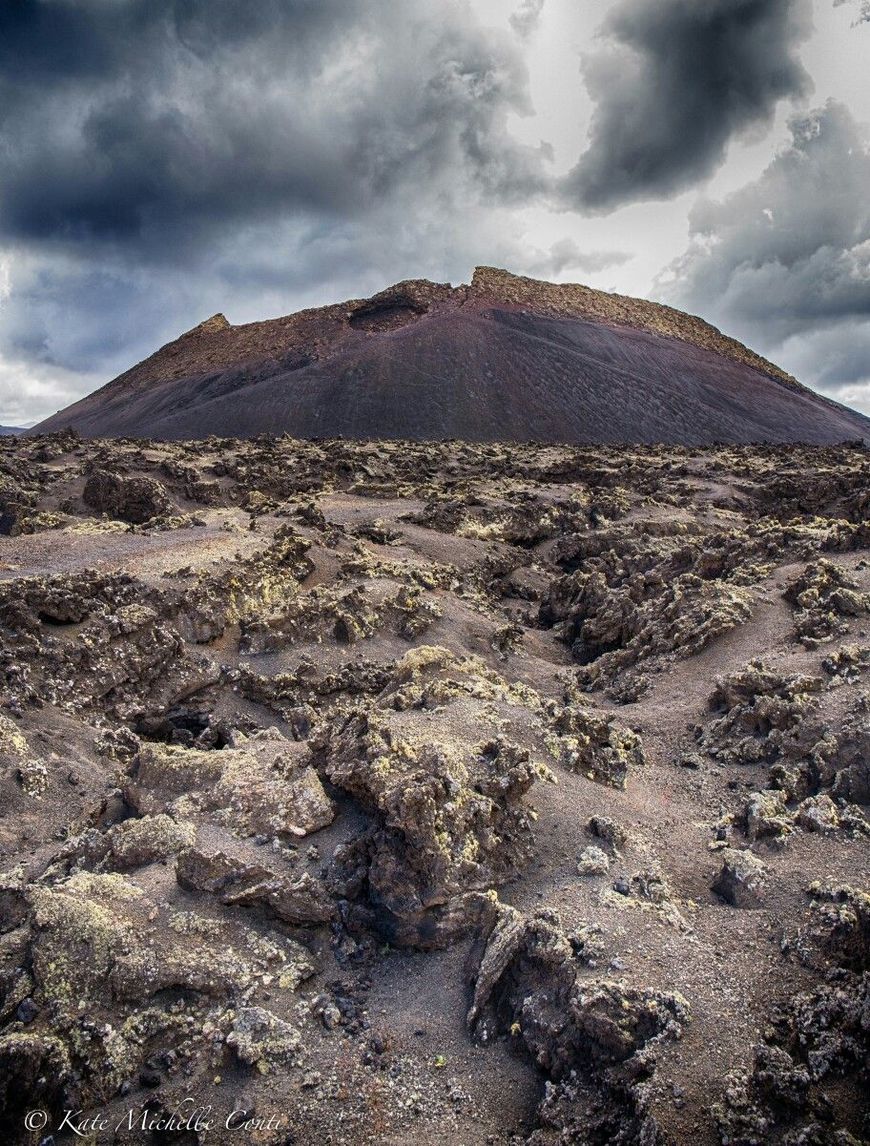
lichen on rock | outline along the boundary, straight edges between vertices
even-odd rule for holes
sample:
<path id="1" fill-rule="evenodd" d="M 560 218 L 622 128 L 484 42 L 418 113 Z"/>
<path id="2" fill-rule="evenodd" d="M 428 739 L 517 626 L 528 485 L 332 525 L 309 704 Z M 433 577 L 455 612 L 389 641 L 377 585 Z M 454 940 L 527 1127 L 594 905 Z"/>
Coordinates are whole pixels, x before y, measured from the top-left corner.
<path id="1" fill-rule="evenodd" d="M 811 648 L 848 630 L 842 619 L 858 617 L 870 613 L 870 594 L 860 592 L 857 581 L 845 570 L 829 560 L 821 559 L 808 565 L 801 574 L 788 585 L 783 595 L 794 608 L 796 634 L 803 644 Z"/>
<path id="2" fill-rule="evenodd" d="M 428 947 L 442 945 L 473 925 L 487 899 L 483 893 L 517 874 L 531 846 L 530 819 L 521 799 L 545 768 L 535 763 L 529 750 L 498 732 L 497 719 L 486 708 L 498 698 L 506 709 L 511 699 L 510 689 L 490 673 L 479 676 L 474 661 L 461 663 L 444 650 L 424 647 L 406 655 L 396 666 L 394 677 L 371 708 L 353 710 L 325 727 L 311 743 L 314 761 L 332 783 L 352 796 L 372 819 L 372 827 L 337 853 L 334 877 L 340 895 L 360 903 L 363 915 L 394 942 Z M 493 734 L 490 740 L 479 739 L 490 728 Z"/>

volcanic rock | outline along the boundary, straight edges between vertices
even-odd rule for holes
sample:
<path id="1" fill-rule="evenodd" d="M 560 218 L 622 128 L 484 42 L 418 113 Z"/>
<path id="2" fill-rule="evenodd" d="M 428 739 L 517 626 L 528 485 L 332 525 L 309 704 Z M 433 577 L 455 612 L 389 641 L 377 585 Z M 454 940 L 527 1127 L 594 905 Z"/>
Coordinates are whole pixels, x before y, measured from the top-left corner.
<path id="1" fill-rule="evenodd" d="M 309 441 L 282 437 L 185 442 L 97 441 L 66 434 L 0 439 L 0 514 L 7 490 L 14 523 L 0 539 L 0 1120 L 10 1146 L 24 1145 L 26 1111 L 45 1109 L 54 1128 L 68 1109 L 123 1125 L 130 1109 L 169 1116 L 191 1097 L 225 1117 L 233 1105 L 281 1128 L 263 1141 L 500 1142 L 541 1146 L 749 1142 L 846 1146 L 866 1139 L 868 899 L 868 620 L 851 606 L 870 591 L 870 453 L 858 442 L 835 446 L 591 447 L 493 443 Z M 135 526 L 85 504 L 82 488 L 93 473 L 158 482 L 173 508 Z M 352 333 L 373 342 L 424 328 L 431 314 L 400 307 L 355 315 Z M 730 908 L 710 888 L 722 868 L 732 897 L 756 910 Z M 829 645 L 794 639 L 804 619 Z M 219 321 L 196 338 L 221 338 L 233 329 Z M 799 580 L 794 610 L 782 594 Z"/>
<path id="2" fill-rule="evenodd" d="M 486 1043 L 500 1032 L 513 1034 L 551 1081 L 538 1114 L 543 1129 L 529 1139 L 539 1144 L 550 1140 L 544 1129 L 559 1131 L 552 1141 L 584 1141 L 577 1134 L 582 1123 L 586 1141 L 654 1141 L 652 1124 L 644 1115 L 641 1082 L 654 1068 L 643 1052 L 656 1041 L 679 1037 L 690 1010 L 682 997 L 630 986 L 621 981 L 587 977 L 556 912 L 541 911 L 528 918 L 511 908 L 502 908 L 496 915 L 478 969 L 468 1023 L 475 1036 Z"/>
<path id="3" fill-rule="evenodd" d="M 161 484 L 152 478 L 136 478 L 126 479 L 105 471 L 96 471 L 87 478 L 82 495 L 85 504 L 101 513 L 134 524 L 140 524 L 169 511 L 171 505 Z"/>
<path id="4" fill-rule="evenodd" d="M 722 868 L 713 885 L 713 890 L 734 907 L 754 907 L 760 904 L 766 880 L 766 865 L 749 851 L 741 851 L 734 849 L 725 849 L 722 853 Z"/>

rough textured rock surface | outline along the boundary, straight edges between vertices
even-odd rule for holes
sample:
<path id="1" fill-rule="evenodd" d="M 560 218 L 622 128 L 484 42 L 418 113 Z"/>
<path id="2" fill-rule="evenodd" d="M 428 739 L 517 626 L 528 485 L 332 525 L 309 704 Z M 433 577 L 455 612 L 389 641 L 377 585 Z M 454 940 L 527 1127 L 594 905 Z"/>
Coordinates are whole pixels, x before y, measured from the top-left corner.
<path id="1" fill-rule="evenodd" d="M 870 974 L 866 971 L 870 954 L 870 897 L 849 887 L 830 887 L 815 883 L 808 888 L 813 910 L 813 921 L 802 929 L 793 947 L 803 963 L 816 967 L 822 983 L 792 995 L 775 1010 L 763 1042 L 754 1047 L 751 1067 L 730 1076 L 723 1100 L 713 1108 L 723 1143 L 754 1142 L 796 1143 L 811 1142 L 848 1146 L 865 1140 L 867 1125 L 866 1103 L 858 1103 L 855 1133 L 837 1125 L 831 1093 L 844 1097 L 855 1088 L 865 1088 L 870 1080 L 868 1069 Z"/>
<path id="2" fill-rule="evenodd" d="M 82 497 L 85 504 L 99 513 L 133 524 L 142 524 L 158 516 L 167 514 L 171 507 L 170 503 L 161 484 L 152 478 L 124 478 L 106 471 L 95 471 L 88 477 L 83 490 Z"/>
<path id="3" fill-rule="evenodd" d="M 479 266 L 470 284 L 456 287 L 419 280 L 401 282 L 366 300 L 354 300 L 272 320 L 233 326 L 221 315 L 213 316 L 93 394 L 41 423 L 38 433 L 73 428 L 86 435 L 125 435 L 174 439 L 212 434 L 251 436 L 262 433 L 427 440 L 461 437 L 479 441 L 644 442 L 692 443 L 770 441 L 833 442 L 870 435 L 870 420 L 805 388 L 779 368 L 697 318 L 651 302 L 596 291 L 583 286 L 550 284 Z"/>
<path id="4" fill-rule="evenodd" d="M 333 785 L 352 796 L 374 820 L 373 827 L 336 853 L 333 880 L 341 899 L 361 902 L 363 914 L 392 942 L 421 947 L 443 946 L 469 929 L 489 902 L 483 893 L 502 884 L 518 872 L 531 851 L 530 819 L 522 800 L 537 776 L 547 775 L 546 765 L 533 761 L 536 726 L 527 727 L 524 692 L 511 687 L 475 657 L 462 662 L 444 648 L 422 646 L 400 658 L 387 686 L 370 707 L 338 717 L 312 738 L 313 757 Z M 510 738 L 515 722 L 531 748 Z M 523 706 L 522 720 L 514 722 L 512 708 Z"/>
<path id="5" fill-rule="evenodd" d="M 212 1129 L 173 1130 L 177 1146 L 364 1144 L 590 1146 L 861 1143 L 870 1137 L 865 1114 L 870 860 L 870 618 L 861 605 L 870 590 L 870 458 L 865 447 L 586 448 L 497 444 L 209 439 L 195 442 L 93 441 L 65 434 L 2 439 L 0 465 L 0 1137 L 15 1146 L 38 1146 L 69 1109 L 114 1126 L 211 1107 Z M 375 306 L 354 314 L 354 336 L 374 340 L 427 322 L 425 314 Z M 94 498 L 94 475 L 114 475 L 103 488 L 136 490 L 136 513 Z M 147 1146 L 172 1135 L 135 1129 L 117 1139 Z M 33 1108 L 48 1112 L 46 1130 L 28 1135 L 22 1119 Z M 194 338 L 202 352 L 229 327 L 216 321 Z M 91 1133 L 92 1146 L 116 1146 L 114 1130 Z"/>
<path id="6" fill-rule="evenodd" d="M 665 1037 L 679 1038 L 690 1010 L 681 996 L 628 986 L 625 982 L 597 977 L 583 967 L 591 962 L 585 928 L 566 936 L 557 913 L 543 910 L 528 918 L 507 907 L 497 914 L 478 968 L 468 1023 L 475 1037 L 486 1043 L 503 1032 L 523 1044 L 550 1081 L 539 1116 L 543 1127 L 531 1137 L 533 1142 L 574 1141 L 605 1144 L 654 1140 L 658 1129 L 647 1111 L 643 1083 L 653 1073 L 653 1062 L 646 1050 L 653 1043 Z"/>
<path id="7" fill-rule="evenodd" d="M 765 864 L 750 852 L 725 848 L 721 854 L 722 868 L 713 885 L 713 890 L 732 906 L 739 907 L 756 907 L 763 901 L 764 889 L 767 877 Z"/>
<path id="8" fill-rule="evenodd" d="M 803 573 L 787 587 L 784 596 L 794 607 L 796 631 L 801 641 L 810 648 L 847 631 L 844 618 L 865 616 L 870 612 L 870 595 L 860 592 L 858 582 L 832 562 L 823 559 L 807 566 Z"/>

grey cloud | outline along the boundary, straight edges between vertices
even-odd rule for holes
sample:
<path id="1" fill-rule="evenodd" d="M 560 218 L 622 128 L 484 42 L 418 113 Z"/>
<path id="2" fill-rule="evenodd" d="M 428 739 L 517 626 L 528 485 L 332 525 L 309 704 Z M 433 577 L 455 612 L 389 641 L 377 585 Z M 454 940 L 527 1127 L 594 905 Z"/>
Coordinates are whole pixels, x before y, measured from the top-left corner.
<path id="1" fill-rule="evenodd" d="M 142 334 L 170 315 L 178 293 L 173 284 L 174 274 L 163 275 L 158 283 L 151 277 L 137 275 L 120 266 L 114 269 L 69 261 L 35 259 L 17 273 L 13 267 L 13 289 L 0 308 L 0 343 L 9 357 L 72 371 L 89 371 L 96 362 L 119 361 Z"/>
<path id="2" fill-rule="evenodd" d="M 730 138 L 771 121 L 778 100 L 807 92 L 810 79 L 796 56 L 796 48 L 810 33 L 810 8 L 805 0 L 660 0 L 622 0 L 603 23 L 603 46 L 583 58 L 585 83 L 595 104 L 588 148 L 562 184 L 564 199 L 590 212 L 609 211 L 629 202 L 667 197 L 696 183 L 722 163 Z"/>
<path id="3" fill-rule="evenodd" d="M 547 253 L 526 261 L 524 270 L 531 275 L 546 278 L 557 277 L 568 271 L 589 274 L 593 274 L 627 263 L 633 256 L 628 252 L 616 250 L 588 250 L 583 248 L 572 238 L 565 238 L 552 244 Z"/>
<path id="4" fill-rule="evenodd" d="M 42 416 L 66 405 L 82 395 L 83 387 L 94 389 L 99 381 L 97 376 L 87 377 L 56 369 L 41 366 L 37 372 L 26 360 L 0 360 L 0 424 L 8 426 L 29 426 Z"/>
<path id="5" fill-rule="evenodd" d="M 521 38 L 528 39 L 537 29 L 543 9 L 545 0 L 522 0 L 520 6 L 509 18 L 510 25 Z"/>
<path id="6" fill-rule="evenodd" d="M 782 351 L 788 359 L 791 372 L 800 378 L 811 380 L 814 387 L 837 399 L 870 414 L 870 327 L 865 319 L 843 321 L 829 327 L 812 329 L 795 335 L 784 343 Z"/>
<path id="7" fill-rule="evenodd" d="M 822 108 L 791 120 L 791 141 L 758 179 L 719 202 L 702 201 L 690 214 L 691 245 L 660 282 L 657 293 L 675 305 L 700 311 L 732 333 L 755 345 L 808 382 L 838 393 L 843 387 L 870 384 L 867 324 L 870 314 L 870 153 L 866 136 L 844 105 L 831 101 Z"/>

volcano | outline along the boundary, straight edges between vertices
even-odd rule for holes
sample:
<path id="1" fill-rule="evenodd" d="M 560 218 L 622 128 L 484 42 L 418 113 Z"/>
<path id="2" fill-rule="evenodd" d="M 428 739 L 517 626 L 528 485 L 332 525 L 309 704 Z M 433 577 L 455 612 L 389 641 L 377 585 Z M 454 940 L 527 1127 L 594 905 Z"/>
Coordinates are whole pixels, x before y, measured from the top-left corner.
<path id="1" fill-rule="evenodd" d="M 784 371 L 697 317 L 648 301 L 602 292 L 581 285 L 547 283 L 480 266 L 469 284 L 456 287 L 419 280 L 403 281 L 367 299 L 305 310 L 290 316 L 236 326 L 216 314 L 95 392 L 40 423 L 33 434 L 73 428 L 86 437 L 135 437 L 171 440 L 284 432 L 298 438 L 523 441 L 581 444 L 626 442 L 701 445 L 713 443 L 788 442 L 828 443 L 870 437 L 870 419 L 804 387 Z"/>

